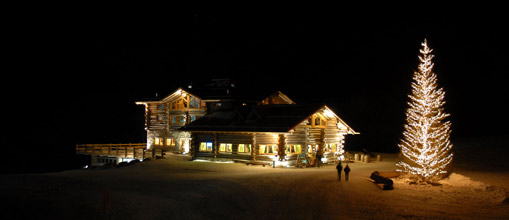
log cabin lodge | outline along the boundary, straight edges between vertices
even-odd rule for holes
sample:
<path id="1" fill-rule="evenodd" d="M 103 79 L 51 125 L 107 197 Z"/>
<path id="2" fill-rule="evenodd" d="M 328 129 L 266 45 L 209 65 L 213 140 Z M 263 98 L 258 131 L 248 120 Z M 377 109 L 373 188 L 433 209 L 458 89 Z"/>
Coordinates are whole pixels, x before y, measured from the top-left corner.
<path id="1" fill-rule="evenodd" d="M 358 134 L 326 105 L 303 105 L 297 104 L 282 92 L 278 91 L 261 98 L 256 95 L 242 95 L 242 92 L 234 94 L 235 86 L 228 81 L 225 85 L 198 89 L 194 89 L 190 86 L 186 89 L 179 88 L 174 92 L 163 98 L 135 102 L 145 107 L 145 129 L 147 133 L 147 139 L 146 146 L 138 146 L 139 153 L 135 148 L 130 155 L 132 158 L 161 157 L 172 155 L 189 155 L 193 160 L 200 159 L 219 161 L 237 161 L 249 163 L 276 163 L 283 166 L 294 166 L 304 163 L 310 164 L 314 162 L 317 154 L 323 155 L 321 161 L 325 163 L 334 163 L 343 155 L 344 136 L 348 134 Z M 129 155 L 126 147 L 125 158 Z M 224 83 L 224 81 L 216 81 L 216 83 Z"/>

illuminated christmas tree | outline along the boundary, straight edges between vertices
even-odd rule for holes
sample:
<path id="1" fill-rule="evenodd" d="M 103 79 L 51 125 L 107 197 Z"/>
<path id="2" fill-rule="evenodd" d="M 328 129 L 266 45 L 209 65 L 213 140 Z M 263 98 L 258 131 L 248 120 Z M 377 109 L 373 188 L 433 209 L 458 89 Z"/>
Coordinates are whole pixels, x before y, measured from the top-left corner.
<path id="1" fill-rule="evenodd" d="M 425 182 L 431 181 L 435 178 L 447 173 L 448 165 L 452 162 L 453 155 L 451 151 L 452 145 L 449 140 L 451 132 L 451 125 L 450 121 L 443 121 L 450 115 L 444 112 L 443 107 L 445 103 L 444 98 L 445 93 L 442 88 L 437 88 L 437 75 L 432 71 L 434 65 L 432 62 L 434 55 L 431 54 L 432 50 L 428 46 L 425 38 L 420 51 L 418 71 L 414 71 L 412 86 L 412 94 L 409 96 L 410 100 L 408 103 L 409 107 L 406 111 L 406 123 L 404 127 L 403 138 L 398 146 L 402 152 L 403 159 L 396 164 L 404 172 L 417 175 L 420 181 Z"/>

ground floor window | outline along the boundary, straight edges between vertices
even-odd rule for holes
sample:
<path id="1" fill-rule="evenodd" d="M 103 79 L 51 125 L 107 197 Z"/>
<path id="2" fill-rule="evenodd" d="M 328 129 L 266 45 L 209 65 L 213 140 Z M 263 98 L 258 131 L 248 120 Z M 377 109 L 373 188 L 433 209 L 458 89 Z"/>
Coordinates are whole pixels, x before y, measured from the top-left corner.
<path id="1" fill-rule="evenodd" d="M 211 152 L 212 150 L 212 142 L 200 142 L 200 146 L 199 151 L 206 152 Z"/>
<path id="2" fill-rule="evenodd" d="M 300 154 L 302 151 L 302 146 L 300 145 L 287 145 L 286 148 L 286 153 L 289 154 Z"/>
<path id="3" fill-rule="evenodd" d="M 337 150 L 337 144 L 325 144 L 323 151 L 324 152 L 336 152 Z"/>
<path id="4" fill-rule="evenodd" d="M 169 146 L 175 146 L 175 139 L 171 138 L 167 138 L 166 141 L 166 145 Z"/>
<path id="5" fill-rule="evenodd" d="M 163 138 L 154 138 L 154 145 L 159 146 L 163 145 Z"/>
<path id="6" fill-rule="evenodd" d="M 219 152 L 227 152 L 231 153 L 232 151 L 232 144 L 230 143 L 220 143 L 219 148 Z"/>
<path id="7" fill-rule="evenodd" d="M 259 147 L 259 153 L 262 154 L 277 154 L 277 149 L 278 149 L 277 145 L 259 145 L 260 149 Z"/>
<path id="8" fill-rule="evenodd" d="M 238 153 L 250 153 L 251 151 L 251 144 L 239 144 L 238 147 Z"/>

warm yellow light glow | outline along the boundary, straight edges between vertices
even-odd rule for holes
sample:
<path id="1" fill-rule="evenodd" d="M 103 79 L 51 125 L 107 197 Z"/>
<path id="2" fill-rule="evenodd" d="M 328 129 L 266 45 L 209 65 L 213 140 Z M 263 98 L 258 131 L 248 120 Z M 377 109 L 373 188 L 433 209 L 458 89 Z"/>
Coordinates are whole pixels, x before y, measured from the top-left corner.
<path id="1" fill-rule="evenodd" d="M 328 118 L 333 118 L 335 115 L 331 110 L 327 109 L 325 109 L 323 114 Z"/>
<path id="2" fill-rule="evenodd" d="M 402 171 L 417 175 L 423 180 L 428 180 L 432 177 L 442 174 L 447 173 L 447 166 L 451 163 L 453 155 L 451 152 L 452 145 L 449 139 L 451 131 L 451 124 L 449 121 L 441 122 L 450 115 L 442 110 L 445 103 L 444 99 L 445 93 L 442 88 L 438 89 L 437 82 L 437 76 L 432 70 L 434 65 L 432 62 L 433 55 L 431 54 L 432 50 L 428 47 L 426 39 L 422 44 L 423 48 L 420 51 L 421 55 L 419 56 L 420 62 L 418 69 L 414 74 L 412 85 L 412 93 L 410 96 L 409 107 L 406 112 L 407 122 L 404 127 L 403 138 L 399 146 L 404 159 L 396 164 Z"/>

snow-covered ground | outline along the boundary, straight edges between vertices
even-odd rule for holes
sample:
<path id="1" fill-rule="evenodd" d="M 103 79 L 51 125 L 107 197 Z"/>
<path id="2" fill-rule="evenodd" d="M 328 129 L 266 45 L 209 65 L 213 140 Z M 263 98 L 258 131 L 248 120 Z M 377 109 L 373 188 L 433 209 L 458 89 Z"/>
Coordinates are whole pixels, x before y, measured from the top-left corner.
<path id="1" fill-rule="evenodd" d="M 509 190 L 509 171 L 483 172 L 456 168 L 450 178 L 443 181 L 441 186 L 408 185 L 402 180 L 394 179 L 394 190 L 385 191 L 366 179 L 374 171 L 394 170 L 395 155 L 384 155 L 384 162 L 349 164 L 351 168 L 350 180 L 338 182 L 335 166 L 324 166 L 320 168 L 274 168 L 231 163 L 191 162 L 177 161 L 166 159 L 146 162 L 127 167 L 102 170 L 79 170 L 50 174 L 24 175 L 0 175 L 2 200 L 8 204 L 3 206 L 1 219 L 145 219 L 509 219 L 509 205 L 502 202 L 506 197 L 503 187 Z"/>

